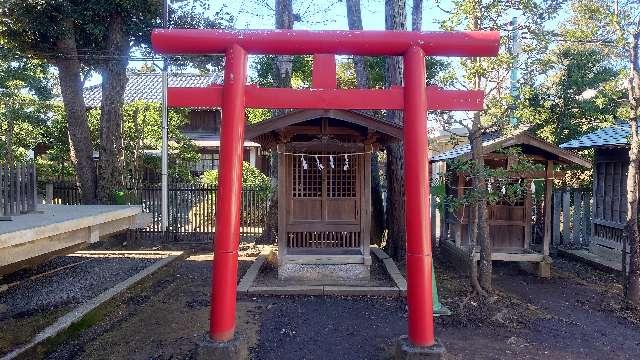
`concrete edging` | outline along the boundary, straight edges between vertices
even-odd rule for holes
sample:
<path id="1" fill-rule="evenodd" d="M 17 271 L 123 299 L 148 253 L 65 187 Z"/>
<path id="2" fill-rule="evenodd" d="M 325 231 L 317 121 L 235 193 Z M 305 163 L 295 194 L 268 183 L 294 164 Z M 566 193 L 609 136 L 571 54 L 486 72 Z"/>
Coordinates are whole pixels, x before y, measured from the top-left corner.
<path id="1" fill-rule="evenodd" d="M 377 296 L 392 297 L 405 296 L 407 286 L 406 281 L 393 261 L 382 249 L 375 247 L 371 247 L 371 252 L 382 261 L 387 272 L 395 283 L 395 286 L 387 287 L 351 286 L 319 285 L 303 285 L 277 286 L 252 286 L 266 260 L 268 254 L 264 252 L 259 255 L 247 271 L 238 284 L 237 291 L 240 294 L 255 295 L 271 295 L 278 296 L 297 295 L 318 296 L 322 295 L 331 296 Z"/>
<path id="2" fill-rule="evenodd" d="M 85 316 L 98 307 L 146 277 L 179 258 L 183 253 L 177 255 L 171 255 L 154 263 L 136 274 L 119 283 L 76 308 L 60 318 L 54 323 L 38 333 L 31 341 L 10 352 L 2 357 L 1 360 L 7 360 L 14 359 L 26 351 L 31 349 L 46 340 L 61 333 L 73 324 L 79 321 Z"/>

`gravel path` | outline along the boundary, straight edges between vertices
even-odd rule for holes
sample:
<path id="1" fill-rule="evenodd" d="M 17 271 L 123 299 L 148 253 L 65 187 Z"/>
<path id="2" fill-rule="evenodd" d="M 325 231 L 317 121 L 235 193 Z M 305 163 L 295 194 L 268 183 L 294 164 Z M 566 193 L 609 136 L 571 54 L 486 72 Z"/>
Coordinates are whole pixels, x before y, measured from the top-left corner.
<path id="1" fill-rule="evenodd" d="M 376 298 L 296 297 L 298 298 L 274 298 L 269 301 L 265 299 L 267 306 L 262 319 L 259 344 L 252 355 L 256 359 L 325 359 L 329 357 L 333 359 L 377 359 L 386 347 L 392 343 L 394 337 L 400 336 L 405 330 L 404 301 Z"/>
<path id="2" fill-rule="evenodd" d="M 12 287 L 0 293 L 0 324 L 3 320 L 22 318 L 35 315 L 44 311 L 49 311 L 59 307 L 76 306 L 92 298 L 111 287 L 142 270 L 158 259 L 116 258 L 87 258 L 71 256 L 63 256 L 54 259 L 23 275 L 27 279 Z M 89 260 L 78 265 L 33 279 L 28 279 L 33 274 L 43 273 L 59 267 L 79 262 Z M 10 278 L 4 279 L 4 282 L 21 281 L 16 274 Z"/>

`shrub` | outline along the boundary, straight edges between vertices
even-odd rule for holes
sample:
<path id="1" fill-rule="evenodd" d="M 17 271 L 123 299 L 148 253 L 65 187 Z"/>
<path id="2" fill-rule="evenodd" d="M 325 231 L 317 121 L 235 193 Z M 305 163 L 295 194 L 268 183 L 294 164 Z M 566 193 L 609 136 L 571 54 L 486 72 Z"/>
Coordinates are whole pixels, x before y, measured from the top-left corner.
<path id="1" fill-rule="evenodd" d="M 258 169 L 247 162 L 243 162 L 242 175 L 242 183 L 243 187 L 254 188 L 270 188 L 270 179 Z M 203 184 L 213 186 L 217 186 L 218 182 L 218 170 L 208 170 L 203 173 L 200 178 L 200 182 Z"/>

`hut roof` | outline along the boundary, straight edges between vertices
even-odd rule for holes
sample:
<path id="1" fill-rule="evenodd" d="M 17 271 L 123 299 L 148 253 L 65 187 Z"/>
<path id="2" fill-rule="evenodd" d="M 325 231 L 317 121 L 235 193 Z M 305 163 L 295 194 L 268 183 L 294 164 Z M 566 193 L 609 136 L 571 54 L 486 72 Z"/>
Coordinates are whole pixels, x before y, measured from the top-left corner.
<path id="1" fill-rule="evenodd" d="M 384 142 L 396 141 L 402 139 L 402 125 L 391 123 L 373 116 L 368 115 L 361 112 L 346 110 L 324 110 L 310 109 L 304 110 L 292 111 L 280 116 L 274 117 L 246 127 L 245 138 L 253 140 L 259 143 L 267 141 L 279 131 L 289 126 L 320 118 L 327 118 L 339 120 L 351 124 L 356 125 L 367 131 L 373 131 L 382 134 Z"/>
<path id="2" fill-rule="evenodd" d="M 522 147 L 525 154 L 530 153 L 539 153 L 543 155 L 548 159 L 567 164 L 575 164 L 587 167 L 591 167 L 590 162 L 574 154 L 555 145 L 541 139 L 527 132 L 525 128 L 511 134 L 502 136 L 496 133 L 488 134 L 483 138 L 483 149 L 485 153 L 490 153 L 500 149 L 516 146 Z M 450 150 L 432 157 L 431 162 L 443 161 L 460 157 L 471 157 L 471 148 L 470 144 L 465 144 L 454 148 Z"/>
<path id="3" fill-rule="evenodd" d="M 561 148 L 570 149 L 601 148 L 599 147 L 627 147 L 629 144 L 630 128 L 628 123 L 623 123 L 621 122 L 609 127 L 603 128 L 590 133 L 583 136 L 560 145 Z"/>

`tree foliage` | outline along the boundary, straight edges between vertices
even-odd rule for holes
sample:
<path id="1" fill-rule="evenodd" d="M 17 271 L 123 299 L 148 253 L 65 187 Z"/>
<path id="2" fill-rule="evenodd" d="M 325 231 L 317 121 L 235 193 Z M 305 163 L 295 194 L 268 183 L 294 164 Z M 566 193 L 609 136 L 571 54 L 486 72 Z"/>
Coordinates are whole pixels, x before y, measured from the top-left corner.
<path id="1" fill-rule="evenodd" d="M 46 63 L 22 55 L 10 48 L 3 46 L 4 39 L 0 37 L 0 152 L 3 160 L 10 163 L 14 161 L 20 162 L 25 160 L 28 151 L 34 148 L 42 138 L 41 128 L 47 123 L 50 106 L 49 100 L 52 96 L 52 78 Z"/>

